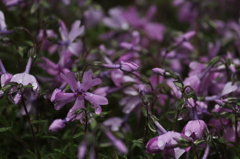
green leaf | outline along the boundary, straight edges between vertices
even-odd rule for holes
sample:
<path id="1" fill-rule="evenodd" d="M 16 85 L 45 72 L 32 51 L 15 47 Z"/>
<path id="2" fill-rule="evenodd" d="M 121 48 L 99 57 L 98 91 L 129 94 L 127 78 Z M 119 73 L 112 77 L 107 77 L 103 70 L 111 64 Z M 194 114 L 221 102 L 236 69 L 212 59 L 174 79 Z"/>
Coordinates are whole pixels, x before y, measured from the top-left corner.
<path id="1" fill-rule="evenodd" d="M 43 123 L 47 122 L 47 120 L 34 120 L 30 123 L 34 124 Z"/>
<path id="2" fill-rule="evenodd" d="M 30 13 L 31 14 L 35 13 L 39 7 L 39 3 L 34 3 L 31 8 Z"/>
<path id="3" fill-rule="evenodd" d="M 25 47 L 20 46 L 19 48 L 18 46 L 18 53 L 22 58 L 24 55 Z"/>
<path id="4" fill-rule="evenodd" d="M 156 132 L 155 126 L 151 123 L 148 123 L 148 125 L 149 129 L 153 132 Z"/>
<path id="5" fill-rule="evenodd" d="M 220 59 L 220 58 L 221 57 L 217 56 L 216 57 L 209 61 L 208 64 L 210 66 L 212 66 L 216 64 Z"/>
<path id="6" fill-rule="evenodd" d="M 113 158 L 115 159 L 119 159 L 119 158 L 114 147 L 112 147 L 113 151 Z"/>
<path id="7" fill-rule="evenodd" d="M 174 84 L 178 87 L 182 89 L 183 89 L 183 86 L 182 81 L 181 83 L 178 79 L 177 81 L 174 81 Z"/>
<path id="8" fill-rule="evenodd" d="M 60 139 L 54 136 L 42 136 L 41 138 L 51 139 L 60 140 Z"/>
<path id="9" fill-rule="evenodd" d="M 132 149 L 135 147 L 137 147 L 142 148 L 143 146 L 143 140 L 141 139 L 137 139 L 139 140 L 134 140 L 132 141 L 133 143 L 131 150 Z"/>
<path id="10" fill-rule="evenodd" d="M 83 133 L 85 132 L 81 132 L 76 134 L 73 136 L 74 139 L 79 137 L 85 134 Z"/>
<path id="11" fill-rule="evenodd" d="M 104 112 L 101 112 L 101 114 L 95 114 L 95 116 L 104 116 L 111 113 L 113 111 L 108 111 Z"/>
<path id="12" fill-rule="evenodd" d="M 59 149 L 54 149 L 54 151 L 55 151 L 62 154 L 66 155 L 67 154 L 63 151 Z"/>
<path id="13" fill-rule="evenodd" d="M 36 158 L 37 158 L 37 155 L 33 152 L 31 150 L 27 149 L 27 153 L 28 152 L 33 156 Z"/>
<path id="14" fill-rule="evenodd" d="M 90 124 L 92 130 L 93 129 L 97 126 L 97 121 L 94 119 L 91 120 L 91 126 Z"/>
<path id="15" fill-rule="evenodd" d="M 4 132 L 12 129 L 12 127 L 2 127 L 4 128 L 0 128 L 0 132 Z"/>
<path id="16" fill-rule="evenodd" d="M 103 148 L 108 147 L 113 145 L 110 143 L 102 143 L 98 145 L 100 146 L 99 147 Z"/>
<path id="17" fill-rule="evenodd" d="M 177 109 L 181 108 L 183 106 L 184 102 L 184 100 L 180 98 L 180 99 L 177 100 Z"/>
<path id="18" fill-rule="evenodd" d="M 32 88 L 34 86 L 30 85 L 24 85 L 23 88 Z"/>

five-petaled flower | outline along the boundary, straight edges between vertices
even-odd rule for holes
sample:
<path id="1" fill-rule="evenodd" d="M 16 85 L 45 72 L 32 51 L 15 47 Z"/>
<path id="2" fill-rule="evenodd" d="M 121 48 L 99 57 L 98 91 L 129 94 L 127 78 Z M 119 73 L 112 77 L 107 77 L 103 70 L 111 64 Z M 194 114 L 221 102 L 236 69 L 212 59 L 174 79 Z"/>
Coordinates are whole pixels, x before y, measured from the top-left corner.
<path id="1" fill-rule="evenodd" d="M 66 120 L 68 121 L 70 120 L 81 119 L 82 114 L 76 114 L 75 111 L 80 108 L 85 109 L 85 100 L 89 101 L 92 105 L 94 107 L 95 111 L 96 114 L 100 114 L 102 110 L 100 106 L 101 105 L 107 105 L 109 101 L 105 97 L 91 93 L 87 92 L 90 88 L 99 84 L 102 82 L 99 78 L 92 79 L 92 73 L 93 72 L 89 71 L 84 73 L 83 78 L 83 82 L 81 83 L 77 81 L 75 76 L 73 72 L 71 72 L 67 73 L 67 76 L 61 74 L 61 77 L 68 83 L 70 87 L 72 92 L 70 93 L 66 93 L 62 91 L 61 91 L 56 94 L 53 95 L 55 95 L 54 100 L 54 105 L 56 110 L 60 109 L 65 105 L 75 100 L 75 103 L 72 108 L 68 112 Z"/>

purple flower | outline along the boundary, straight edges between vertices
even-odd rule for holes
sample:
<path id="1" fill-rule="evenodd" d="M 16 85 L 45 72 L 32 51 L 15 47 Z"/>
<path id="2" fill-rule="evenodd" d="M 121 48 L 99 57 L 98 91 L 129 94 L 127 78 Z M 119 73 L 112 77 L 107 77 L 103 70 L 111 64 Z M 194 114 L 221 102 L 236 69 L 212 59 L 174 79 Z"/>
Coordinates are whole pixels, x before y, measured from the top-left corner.
<path id="1" fill-rule="evenodd" d="M 101 105 L 107 105 L 108 103 L 108 99 L 102 96 L 87 92 L 90 88 L 97 85 L 101 83 L 101 82 L 100 78 L 92 79 L 92 72 L 90 71 L 84 73 L 83 79 L 83 83 L 82 84 L 78 81 L 77 81 L 73 72 L 71 72 L 67 73 L 67 76 L 66 76 L 62 74 L 62 78 L 68 83 L 71 89 L 72 93 L 69 93 L 59 92 L 55 95 L 54 106 L 56 110 L 57 110 L 61 109 L 64 105 L 71 102 L 75 100 L 75 104 L 73 106 L 69 111 L 67 118 L 68 120 L 79 119 L 81 118 L 81 115 L 75 116 L 74 111 L 75 111 L 80 108 L 84 108 L 85 110 L 85 100 L 89 101 L 93 106 L 95 108 L 95 112 L 96 114 L 100 114 L 102 110 L 100 106 Z"/>
<path id="2" fill-rule="evenodd" d="M 35 77 L 34 76 L 24 72 L 24 73 L 15 74 L 12 78 L 10 82 L 15 82 L 19 84 L 22 84 L 23 86 L 32 85 L 33 91 L 38 91 L 39 89 L 39 85 Z"/>
<path id="3" fill-rule="evenodd" d="M 53 54 L 56 50 L 58 46 L 59 45 L 53 44 L 47 40 L 44 39 L 44 37 L 47 38 L 52 37 L 56 38 L 57 36 L 54 32 L 54 31 L 49 29 L 45 30 L 41 29 L 39 32 L 38 36 L 37 37 L 38 41 L 39 41 L 43 40 L 41 46 L 42 49 L 44 50 L 48 50 L 50 54 Z"/>
<path id="4" fill-rule="evenodd" d="M 140 18 L 136 9 L 134 6 L 130 6 L 123 14 L 123 15 L 127 22 L 133 26 L 134 28 L 142 30 L 146 33 L 149 38 L 150 36 L 150 38 L 158 41 L 162 41 L 163 39 L 163 35 L 165 31 L 165 27 L 162 25 L 157 23 L 151 22 L 150 22 L 153 16 L 156 12 L 157 10 L 156 6 L 151 6 L 147 12 L 145 18 Z"/>
<path id="5" fill-rule="evenodd" d="M 182 133 L 189 137 L 192 137 L 194 140 L 199 139 L 202 137 L 207 128 L 207 127 L 206 123 L 202 120 L 192 120 L 188 122 L 185 126 L 182 131 Z"/>
<path id="6" fill-rule="evenodd" d="M 146 152 L 149 153 L 158 153 L 163 152 L 163 154 L 165 154 L 169 152 L 172 153 L 170 154 L 176 157 L 176 158 L 180 157 L 179 155 L 178 157 L 175 155 L 175 151 L 170 151 L 173 150 L 176 148 L 178 148 L 178 141 L 182 140 L 183 139 L 187 141 L 191 142 L 192 140 L 183 134 L 171 131 L 168 132 L 164 134 L 153 138 L 149 140 L 149 141 L 146 146 Z M 186 150 L 182 149 L 183 152 L 186 152 L 184 151 Z"/>
<path id="7" fill-rule="evenodd" d="M 26 68 L 24 72 L 13 75 L 10 81 L 10 82 L 14 82 L 20 85 L 26 86 L 31 85 L 32 87 L 33 92 L 34 90 L 34 95 L 37 96 L 39 89 L 39 85 L 36 79 L 33 75 L 29 74 L 32 62 L 32 57 L 29 57 L 28 62 L 26 66 Z M 22 92 L 19 89 L 18 91 L 14 98 L 14 103 L 17 104 L 21 100 L 22 96 L 21 92 L 22 93 L 24 93 L 24 95 L 29 97 L 31 95 L 31 91 L 28 90 L 31 90 L 27 88 L 26 91 Z M 10 90 L 10 94 L 17 89 L 14 87 Z"/>
<path id="8" fill-rule="evenodd" d="M 101 22 L 104 16 L 104 14 L 102 10 L 103 9 L 99 9 L 92 7 L 91 7 L 85 11 L 84 14 L 84 19 L 85 19 L 84 23 L 88 29 L 89 28 L 92 27 L 96 25 L 100 22 Z"/>
<path id="9" fill-rule="evenodd" d="M 12 78 L 10 82 L 15 82 L 19 84 L 23 84 L 21 85 L 26 86 L 31 85 L 32 87 L 33 92 L 34 90 L 34 94 L 36 97 L 39 89 L 39 85 L 35 77 L 34 76 L 24 72 L 24 73 L 15 74 Z M 19 89 L 17 93 L 14 97 L 13 100 L 14 100 L 14 104 L 18 104 L 20 101 L 22 97 L 21 92 Z M 32 92 L 28 90 L 30 89 L 26 89 L 26 91 L 24 91 L 24 95 L 28 97 L 31 93 Z M 11 93 L 17 88 L 13 87 L 14 88 L 10 90 L 10 94 Z"/>
<path id="10" fill-rule="evenodd" d="M 194 22 L 195 18 L 196 20 L 197 14 L 197 9 L 195 8 L 193 3 L 189 1 L 183 1 L 179 2 L 179 0 L 175 0 L 174 3 L 174 5 L 179 7 L 179 10 L 177 15 L 178 15 L 179 20 L 184 21 L 182 22 L 187 22 L 191 23 Z"/>
<path id="11" fill-rule="evenodd" d="M 132 38 L 133 36 L 131 43 L 126 42 L 122 42 L 121 41 L 120 46 L 128 50 L 133 51 L 140 51 L 141 49 L 141 47 L 139 45 L 140 40 L 140 36 L 138 31 L 133 31 L 132 34 Z"/>
<path id="12" fill-rule="evenodd" d="M 107 26 L 114 29 L 121 30 L 127 30 L 129 27 L 129 25 L 123 16 L 123 12 L 122 9 L 118 8 L 113 8 L 109 10 L 109 14 L 110 16 L 109 18 L 107 17 L 103 19 L 103 23 Z"/>
<path id="13" fill-rule="evenodd" d="M 54 77 L 53 79 L 49 79 L 54 83 L 52 84 L 58 87 L 63 81 L 63 80 L 60 76 L 61 73 L 67 74 L 74 63 L 75 62 L 70 59 L 70 54 L 71 54 L 68 50 L 64 55 L 64 56 L 60 58 L 59 62 L 56 64 L 51 61 L 48 59 L 44 57 L 42 57 L 43 61 L 44 61 L 43 63 L 39 63 L 38 66 L 45 70 L 46 72 Z M 44 78 L 43 81 L 44 82 L 45 82 Z"/>
<path id="14" fill-rule="evenodd" d="M 63 41 L 59 42 L 59 43 L 67 48 L 70 52 L 78 57 L 79 57 L 79 54 L 82 48 L 82 43 L 81 41 L 73 42 L 76 38 L 82 34 L 83 34 L 84 30 L 84 26 L 80 27 L 81 22 L 80 20 L 76 20 L 72 25 L 71 27 L 71 31 L 69 33 L 68 31 L 64 23 L 64 22 L 59 23 L 61 24 L 61 25 L 59 29 L 60 34 Z"/>
<path id="15" fill-rule="evenodd" d="M 61 119 L 56 119 L 56 121 L 55 119 L 51 125 L 50 124 L 49 131 L 54 132 L 58 132 L 64 128 L 65 126 L 65 121 Z"/>
<path id="16" fill-rule="evenodd" d="M 12 77 L 10 82 L 15 82 L 19 84 L 22 84 L 23 86 L 32 85 L 33 91 L 38 91 L 39 89 L 39 85 L 36 79 L 33 75 L 29 74 L 32 62 L 32 57 L 29 57 L 28 62 L 26 66 L 26 68 L 24 72 L 22 73 L 16 74 Z"/>

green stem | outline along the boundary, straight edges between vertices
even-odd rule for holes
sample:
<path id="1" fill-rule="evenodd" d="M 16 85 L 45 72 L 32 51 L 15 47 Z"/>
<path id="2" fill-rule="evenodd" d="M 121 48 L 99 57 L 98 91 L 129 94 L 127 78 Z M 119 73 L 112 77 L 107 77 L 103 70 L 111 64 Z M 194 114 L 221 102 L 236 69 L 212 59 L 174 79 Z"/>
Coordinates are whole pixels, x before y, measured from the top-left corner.
<path id="1" fill-rule="evenodd" d="M 38 159 L 41 159 L 39 148 L 36 136 L 34 131 L 33 128 L 30 118 L 29 114 L 27 110 L 25 102 L 23 97 L 23 93 L 21 93 L 22 97 L 21 98 L 25 112 L 27 117 L 28 123 L 29 123 L 32 134 L 34 141 L 37 151 L 37 153 Z"/>

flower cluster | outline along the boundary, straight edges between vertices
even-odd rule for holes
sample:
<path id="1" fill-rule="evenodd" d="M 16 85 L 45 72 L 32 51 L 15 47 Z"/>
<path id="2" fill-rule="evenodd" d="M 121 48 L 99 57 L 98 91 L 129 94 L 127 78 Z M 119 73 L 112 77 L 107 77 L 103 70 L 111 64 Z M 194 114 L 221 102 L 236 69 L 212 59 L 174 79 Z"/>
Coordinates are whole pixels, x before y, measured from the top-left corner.
<path id="1" fill-rule="evenodd" d="M 22 0 L 0 0 L 0 123 L 1 142 L 0 151 L 0 158 L 67 158 L 114 158 L 164 158 L 235 158 L 240 156 L 240 121 L 239 117 L 240 111 L 239 87 L 240 81 L 240 43 L 239 0 L 199 0 L 146 1 L 112 1 L 111 4 L 106 0 L 100 2 L 81 0 L 72 1 L 68 0 L 57 1 L 37 0 L 32 1 Z"/>

